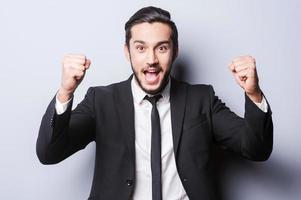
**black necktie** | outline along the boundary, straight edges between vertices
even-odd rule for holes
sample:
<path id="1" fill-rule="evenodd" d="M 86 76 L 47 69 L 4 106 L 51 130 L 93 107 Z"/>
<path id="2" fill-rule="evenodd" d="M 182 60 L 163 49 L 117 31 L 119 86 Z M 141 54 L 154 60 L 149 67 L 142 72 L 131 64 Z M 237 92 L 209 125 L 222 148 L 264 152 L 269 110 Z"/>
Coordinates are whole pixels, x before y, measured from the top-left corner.
<path id="1" fill-rule="evenodd" d="M 152 105 L 151 118 L 152 135 L 151 136 L 151 160 L 152 180 L 152 200 L 162 200 L 162 194 L 161 173 L 161 134 L 160 123 L 160 119 L 156 104 L 157 102 L 162 96 L 161 94 L 150 97 L 145 95 L 145 99 L 149 101 Z"/>

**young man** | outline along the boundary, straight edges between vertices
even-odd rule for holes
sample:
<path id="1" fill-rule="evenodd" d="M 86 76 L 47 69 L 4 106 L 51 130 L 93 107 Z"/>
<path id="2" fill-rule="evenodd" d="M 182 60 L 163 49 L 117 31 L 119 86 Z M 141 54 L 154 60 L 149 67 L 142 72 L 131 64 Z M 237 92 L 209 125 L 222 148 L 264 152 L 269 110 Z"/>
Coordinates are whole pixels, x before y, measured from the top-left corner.
<path id="1" fill-rule="evenodd" d="M 212 178 L 212 145 L 216 143 L 248 159 L 256 161 L 262 161 L 268 158 L 272 150 L 273 127 L 270 108 L 262 95 L 258 82 L 255 63 L 255 59 L 250 56 L 242 56 L 234 59 L 229 67 L 239 85 L 245 91 L 245 118 L 240 118 L 228 109 L 215 95 L 212 87 L 208 85 L 193 85 L 175 80 L 170 74 L 172 65 L 178 54 L 178 38 L 176 25 L 170 20 L 170 15 L 167 11 L 154 7 L 146 7 L 135 13 L 125 25 L 126 39 L 124 48 L 126 56 L 133 70 L 133 74 L 128 80 L 107 86 L 90 88 L 82 102 L 72 111 L 72 97 L 90 65 L 91 61 L 83 55 L 77 54 L 66 55 L 63 60 L 63 71 L 61 88 L 51 102 L 42 120 L 37 143 L 37 154 L 42 164 L 52 164 L 60 162 L 77 151 L 82 149 L 92 141 L 96 141 L 96 157 L 93 183 L 89 199 L 134 199 L 139 200 L 151 199 L 156 200 L 163 199 L 201 200 L 217 199 Z"/>

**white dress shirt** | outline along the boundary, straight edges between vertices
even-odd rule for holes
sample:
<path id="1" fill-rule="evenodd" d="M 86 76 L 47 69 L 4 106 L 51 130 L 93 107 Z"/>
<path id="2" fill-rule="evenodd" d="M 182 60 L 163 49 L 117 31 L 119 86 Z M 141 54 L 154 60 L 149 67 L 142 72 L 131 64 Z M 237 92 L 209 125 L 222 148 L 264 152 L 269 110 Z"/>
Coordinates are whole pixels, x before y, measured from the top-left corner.
<path id="1" fill-rule="evenodd" d="M 151 162 L 150 154 L 151 150 L 151 112 L 152 106 L 150 102 L 143 99 L 147 94 L 139 86 L 135 78 L 133 78 L 131 82 L 131 86 L 133 97 L 135 117 L 135 130 L 136 174 L 136 180 L 133 200 L 152 200 L 152 185 Z M 162 98 L 158 100 L 157 105 L 158 112 L 159 112 L 161 128 L 161 150 L 162 172 L 162 198 L 168 200 L 170 199 L 175 200 L 189 200 L 181 181 L 176 166 L 175 158 L 173 146 L 170 106 L 170 79 L 167 85 L 161 94 Z M 56 99 L 56 110 L 57 114 L 61 114 L 65 112 L 69 104 L 70 100 L 64 103 L 60 103 L 58 99 Z M 261 103 L 255 103 L 262 111 L 267 112 L 268 106 L 264 97 Z"/>
<path id="2" fill-rule="evenodd" d="M 135 121 L 135 139 L 136 161 L 136 181 L 134 195 L 134 200 L 152 200 L 152 185 L 151 162 L 151 114 L 152 106 L 150 102 L 143 99 L 147 94 L 139 86 L 135 78 L 133 78 L 131 82 L 134 103 Z M 161 151 L 162 173 L 162 199 L 183 200 L 188 200 L 187 196 L 177 171 L 174 153 L 173 145 L 171 121 L 170 104 L 169 98 L 170 96 L 170 80 L 161 94 L 162 96 L 157 103 L 157 108 L 160 116 L 161 134 Z"/>

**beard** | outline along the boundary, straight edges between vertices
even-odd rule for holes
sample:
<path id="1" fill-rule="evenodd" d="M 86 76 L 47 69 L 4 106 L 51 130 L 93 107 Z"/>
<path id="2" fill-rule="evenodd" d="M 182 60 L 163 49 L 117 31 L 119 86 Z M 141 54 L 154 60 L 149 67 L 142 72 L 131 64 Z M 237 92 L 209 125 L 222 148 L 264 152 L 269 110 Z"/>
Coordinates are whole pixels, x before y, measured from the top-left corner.
<path id="1" fill-rule="evenodd" d="M 148 89 L 142 86 L 141 81 L 139 78 L 138 73 L 134 68 L 131 60 L 130 58 L 131 67 L 134 74 L 134 78 L 136 79 L 138 84 L 142 90 L 148 94 L 153 95 L 157 95 L 155 94 L 161 93 L 167 84 L 169 79 L 169 77 L 171 70 L 171 65 L 168 70 L 164 73 L 162 81 L 160 83 L 159 87 L 157 89 L 153 90 Z M 154 68 L 158 70 L 158 71 L 162 71 L 162 69 L 160 65 L 153 65 L 146 67 L 141 70 L 144 71 L 148 68 Z"/>

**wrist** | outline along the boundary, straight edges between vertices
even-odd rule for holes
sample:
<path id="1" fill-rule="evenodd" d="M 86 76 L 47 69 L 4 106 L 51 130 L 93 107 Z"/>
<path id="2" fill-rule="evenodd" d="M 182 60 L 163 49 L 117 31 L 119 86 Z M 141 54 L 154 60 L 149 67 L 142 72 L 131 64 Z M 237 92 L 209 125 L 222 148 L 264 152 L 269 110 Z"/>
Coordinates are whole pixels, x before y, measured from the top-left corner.
<path id="1" fill-rule="evenodd" d="M 254 92 L 250 93 L 246 93 L 247 95 L 253 102 L 260 103 L 262 102 L 262 93 L 260 89 L 259 89 Z"/>
<path id="2" fill-rule="evenodd" d="M 60 88 L 57 93 L 57 97 L 60 102 L 63 103 L 64 103 L 68 101 L 73 97 L 73 92 L 69 92 L 62 88 Z"/>

